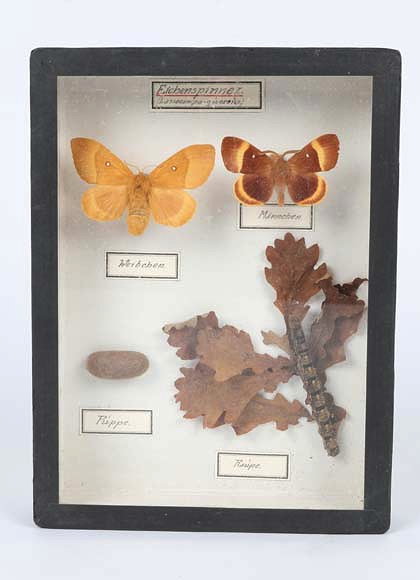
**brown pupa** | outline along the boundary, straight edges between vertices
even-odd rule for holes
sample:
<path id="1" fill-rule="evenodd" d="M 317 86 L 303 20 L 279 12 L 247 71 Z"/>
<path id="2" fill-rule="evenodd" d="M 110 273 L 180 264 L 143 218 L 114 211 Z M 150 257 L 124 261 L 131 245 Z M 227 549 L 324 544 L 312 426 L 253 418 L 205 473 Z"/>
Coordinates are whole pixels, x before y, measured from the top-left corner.
<path id="1" fill-rule="evenodd" d="M 149 361 L 145 355 L 136 351 L 98 351 L 90 354 L 87 359 L 86 368 L 91 374 L 99 378 L 106 379 L 127 379 L 136 377 L 145 373 L 149 366 Z"/>

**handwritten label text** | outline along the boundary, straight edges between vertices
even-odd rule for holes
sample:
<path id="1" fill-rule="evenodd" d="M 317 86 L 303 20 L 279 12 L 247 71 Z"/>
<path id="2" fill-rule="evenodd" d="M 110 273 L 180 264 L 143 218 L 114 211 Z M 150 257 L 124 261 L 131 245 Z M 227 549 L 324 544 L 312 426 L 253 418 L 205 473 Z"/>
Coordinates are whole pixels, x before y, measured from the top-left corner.
<path id="1" fill-rule="evenodd" d="M 311 230 L 314 226 L 314 211 L 313 206 L 301 206 L 290 203 L 286 203 L 282 207 L 275 203 L 270 203 L 265 205 L 255 206 L 245 206 L 239 203 L 239 229 L 296 229 Z"/>
<path id="2" fill-rule="evenodd" d="M 125 410 L 103 409 L 81 409 L 81 433 L 95 433 L 100 434 L 105 433 L 128 434 L 152 434 L 152 410 L 139 410 L 135 409 Z"/>
<path id="3" fill-rule="evenodd" d="M 152 110 L 180 110 L 203 109 L 214 111 L 226 109 L 233 110 L 262 110 L 262 81 L 222 81 L 218 82 L 208 81 L 152 81 Z"/>
<path id="4" fill-rule="evenodd" d="M 226 452 L 219 452 L 217 458 L 217 477 L 239 477 L 250 478 L 273 479 L 288 479 L 289 475 L 289 456 L 286 454 L 268 454 L 258 453 L 254 454 Z"/>
<path id="5" fill-rule="evenodd" d="M 106 252 L 106 276 L 113 278 L 140 278 L 163 279 L 179 279 L 179 253 L 163 254 L 132 253 L 112 252 Z"/>

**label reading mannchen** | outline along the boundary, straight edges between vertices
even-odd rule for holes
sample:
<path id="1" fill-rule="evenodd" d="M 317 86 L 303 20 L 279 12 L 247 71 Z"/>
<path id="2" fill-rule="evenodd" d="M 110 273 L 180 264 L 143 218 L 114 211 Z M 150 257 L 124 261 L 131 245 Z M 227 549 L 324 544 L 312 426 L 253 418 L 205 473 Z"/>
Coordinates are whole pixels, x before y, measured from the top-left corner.
<path id="1" fill-rule="evenodd" d="M 194 109 L 214 111 L 223 110 L 263 110 L 263 81 L 234 81 L 152 81 L 151 86 L 152 93 L 151 104 L 152 110 L 190 110 Z"/>
<path id="2" fill-rule="evenodd" d="M 275 203 L 255 206 L 245 206 L 239 203 L 239 229 L 291 229 L 312 230 L 314 225 L 314 211 L 313 206 L 301 206 L 290 203 L 287 203 L 281 206 Z"/>
<path id="3" fill-rule="evenodd" d="M 255 454 L 224 452 L 217 453 L 217 477 L 234 477 L 249 478 L 272 479 L 289 479 L 289 454 Z"/>
<path id="4" fill-rule="evenodd" d="M 106 252 L 106 278 L 143 278 L 154 279 L 179 280 L 179 253 L 173 253 L 168 254 L 158 253 L 137 253 L 115 252 Z"/>

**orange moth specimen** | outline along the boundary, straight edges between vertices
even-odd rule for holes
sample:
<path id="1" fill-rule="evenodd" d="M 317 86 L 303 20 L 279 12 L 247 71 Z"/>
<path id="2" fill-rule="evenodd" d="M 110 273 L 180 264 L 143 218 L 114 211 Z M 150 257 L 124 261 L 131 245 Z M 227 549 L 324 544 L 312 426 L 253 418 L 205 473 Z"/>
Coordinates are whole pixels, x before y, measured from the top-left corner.
<path id="1" fill-rule="evenodd" d="M 149 175 L 141 172 L 134 174 L 127 165 L 100 143 L 92 139 L 84 138 L 75 138 L 70 142 L 75 166 L 80 177 L 88 183 L 95 186 L 84 192 L 81 203 L 84 213 L 91 219 L 102 222 L 119 219 L 127 208 L 127 222 L 129 234 L 141 235 L 147 226 L 151 215 L 157 223 L 168 226 L 180 227 L 193 217 L 197 203 L 184 189 L 195 189 L 207 180 L 214 166 L 215 150 L 212 145 L 193 145 L 183 149 L 159 165 Z"/>
<path id="2" fill-rule="evenodd" d="M 227 169 L 234 173 L 243 173 L 234 185 L 234 194 L 241 203 L 247 205 L 259 205 L 267 203 L 274 191 L 278 194 L 278 205 L 283 205 L 286 187 L 293 201 L 299 205 L 313 205 L 318 203 L 325 197 L 327 190 L 326 181 L 317 173 L 333 169 L 338 161 L 339 147 L 339 140 L 335 134 L 325 134 L 310 142 L 300 150 L 285 151 L 282 155 L 270 150 L 261 151 L 243 139 L 235 137 L 225 137 L 222 142 L 221 150 L 224 163 Z"/>

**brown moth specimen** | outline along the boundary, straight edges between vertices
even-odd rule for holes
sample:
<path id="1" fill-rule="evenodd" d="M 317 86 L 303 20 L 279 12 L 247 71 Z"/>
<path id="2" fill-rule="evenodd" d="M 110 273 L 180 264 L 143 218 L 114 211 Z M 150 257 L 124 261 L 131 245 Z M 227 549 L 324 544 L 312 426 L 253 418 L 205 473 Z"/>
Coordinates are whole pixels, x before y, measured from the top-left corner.
<path id="1" fill-rule="evenodd" d="M 365 309 L 365 303 L 357 297 L 357 291 L 364 279 L 357 278 L 351 283 L 333 285 L 325 263 L 317 266 L 319 255 L 318 244 L 307 248 L 304 239 L 297 240 L 290 234 L 286 234 L 283 240 L 275 240 L 274 245 L 266 247 L 266 255 L 272 267 L 265 269 L 266 278 L 276 291 L 275 304 L 285 318 L 286 334 L 281 336 L 272 331 L 262 332 L 264 344 L 279 347 L 288 357 L 257 353 L 248 334 L 229 325 L 220 327 L 215 312 L 197 316 L 183 323 L 165 325 L 164 330 L 168 335 L 168 343 L 177 349 L 177 355 L 183 360 L 198 361 L 193 368 L 181 368 L 182 377 L 175 382 L 178 392 L 175 397 L 188 419 L 203 417 L 203 427 L 215 428 L 229 423 L 238 435 L 245 434 L 259 425 L 274 422 L 278 430 L 286 430 L 289 426 L 298 424 L 300 418 L 315 420 L 328 455 L 335 456 L 340 452 L 337 437 L 339 427 L 346 414 L 345 410 L 335 404 L 333 397 L 326 389 L 326 368 L 345 360 L 344 342 L 357 330 Z M 300 376 L 306 393 L 306 403 L 311 409 L 311 414 L 298 400 L 290 401 L 279 392 L 282 383 L 287 383 L 293 374 Z M 301 323 L 309 309 L 308 300 L 322 290 L 325 296 L 320 315 L 312 324 L 307 338 Z M 275 393 L 274 398 L 269 398 L 265 393 Z"/>
<path id="2" fill-rule="evenodd" d="M 129 234 L 141 235 L 147 226 L 151 215 L 157 223 L 168 226 L 180 227 L 193 217 L 197 203 L 184 189 L 195 189 L 207 180 L 214 166 L 215 150 L 212 145 L 193 145 L 183 149 L 159 165 L 149 175 L 141 172 L 134 174 L 127 165 L 100 143 L 92 139 L 76 138 L 71 141 L 74 164 L 79 175 L 87 183 L 96 185 L 84 193 L 82 199 L 82 209 L 88 218 L 102 222 L 119 219 L 127 208 L 127 222 Z"/>
<path id="3" fill-rule="evenodd" d="M 301 205 L 311 205 L 319 203 L 325 196 L 327 191 L 327 185 L 325 181 L 318 173 L 334 168 L 338 160 L 339 148 L 339 140 L 335 134 L 325 134 L 313 140 L 300 150 L 288 150 L 281 154 L 268 150 L 262 151 L 241 138 L 233 137 L 225 137 L 222 142 L 221 150 L 224 163 L 227 169 L 234 173 L 243 173 L 234 185 L 234 193 L 238 201 L 246 205 L 258 205 L 267 203 L 276 191 L 278 204 L 283 206 L 286 187 L 290 196 L 295 203 Z"/>

